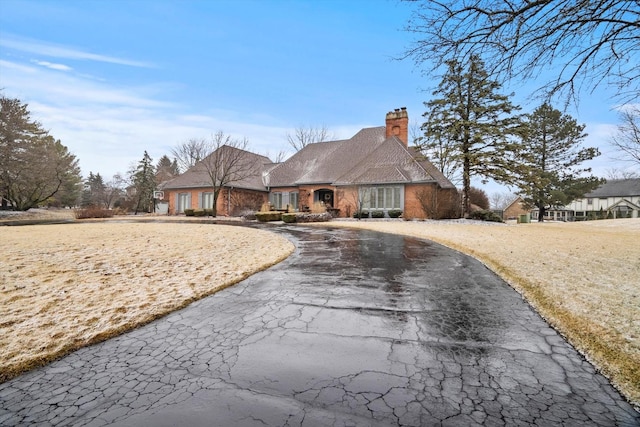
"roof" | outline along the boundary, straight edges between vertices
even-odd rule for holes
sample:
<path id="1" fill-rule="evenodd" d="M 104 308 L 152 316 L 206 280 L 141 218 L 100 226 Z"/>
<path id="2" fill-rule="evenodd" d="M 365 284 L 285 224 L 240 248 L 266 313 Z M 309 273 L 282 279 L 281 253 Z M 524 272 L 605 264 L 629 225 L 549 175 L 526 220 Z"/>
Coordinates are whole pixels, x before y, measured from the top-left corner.
<path id="1" fill-rule="evenodd" d="M 590 193 L 585 194 L 584 198 L 595 198 L 618 197 L 640 196 L 640 179 L 621 179 L 617 180 L 609 180 L 605 183 Z"/>
<path id="2" fill-rule="evenodd" d="M 347 140 L 314 143 L 306 146 L 273 170 L 270 174 L 269 185 L 273 187 L 306 184 L 329 184 L 337 180 L 356 164 L 362 160 L 385 140 L 385 127 L 364 128 L 351 138 Z"/>
<path id="3" fill-rule="evenodd" d="M 207 171 L 206 162 L 210 160 L 222 150 L 223 153 L 227 151 L 233 156 L 241 156 L 244 170 L 248 169 L 253 170 L 253 173 L 243 173 L 236 179 L 229 182 L 227 186 L 230 187 L 261 191 L 267 191 L 263 182 L 263 173 L 273 167 L 273 163 L 267 157 L 226 145 L 218 148 L 218 149 L 184 173 L 166 183 L 162 189 L 171 189 L 204 188 L 211 187 L 211 179 Z"/>
<path id="4" fill-rule="evenodd" d="M 348 185 L 352 184 L 363 185 L 432 182 L 442 183 L 445 188 L 454 186 L 428 161 L 416 150 L 405 147 L 402 141 L 396 137 L 392 136 L 379 145 L 368 155 L 358 163 L 352 166 L 347 172 L 334 182 L 335 185 Z"/>
<path id="5" fill-rule="evenodd" d="M 317 185 L 322 184 L 339 186 L 350 185 L 400 184 L 417 183 L 436 183 L 442 188 L 456 188 L 445 176 L 414 147 L 407 148 L 397 136 L 386 137 L 386 127 L 364 128 L 348 140 L 313 143 L 306 146 L 283 163 L 273 164 L 268 158 L 246 151 L 244 152 L 256 173 L 247 178 L 229 183 L 232 187 L 264 191 L 274 187 L 289 187 L 303 185 Z M 184 173 L 165 184 L 163 189 L 207 188 L 212 185 L 204 163 L 206 158 Z M 223 145 L 220 149 L 242 150 Z"/>
<path id="6" fill-rule="evenodd" d="M 451 182 L 430 162 L 415 149 L 406 147 L 401 140 L 394 136 L 386 138 L 386 127 L 364 128 L 350 139 L 310 144 L 299 151 L 289 159 L 272 170 L 268 179 L 268 185 L 272 187 L 282 187 L 296 185 L 322 184 L 335 185 L 362 185 L 437 182 L 442 188 L 455 188 Z"/>

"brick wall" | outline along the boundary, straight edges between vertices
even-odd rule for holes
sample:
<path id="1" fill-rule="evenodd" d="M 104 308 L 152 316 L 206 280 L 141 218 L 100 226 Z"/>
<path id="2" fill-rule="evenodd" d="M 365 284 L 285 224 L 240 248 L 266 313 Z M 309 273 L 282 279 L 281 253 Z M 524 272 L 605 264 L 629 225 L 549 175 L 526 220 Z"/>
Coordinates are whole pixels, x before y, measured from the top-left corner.
<path id="1" fill-rule="evenodd" d="M 256 191 L 240 189 L 233 189 L 223 188 L 220 193 L 216 205 L 218 216 L 239 216 L 246 210 L 259 210 L 262 204 L 268 202 L 268 193 Z M 173 190 L 165 190 L 165 197 L 169 202 L 169 214 L 176 215 L 178 195 L 182 193 L 186 193 L 190 194 L 191 203 L 188 208 L 195 209 L 201 208 L 200 203 L 201 196 L 203 192 L 212 192 L 211 188 L 193 188 L 195 189 Z"/>

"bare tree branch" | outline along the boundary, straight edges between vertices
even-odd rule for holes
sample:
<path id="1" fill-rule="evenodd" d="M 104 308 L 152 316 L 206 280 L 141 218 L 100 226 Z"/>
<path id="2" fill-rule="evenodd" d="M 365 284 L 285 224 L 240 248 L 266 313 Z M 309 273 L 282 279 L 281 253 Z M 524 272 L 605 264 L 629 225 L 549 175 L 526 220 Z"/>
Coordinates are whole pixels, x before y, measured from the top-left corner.
<path id="1" fill-rule="evenodd" d="M 640 165 L 640 107 L 632 106 L 623 110 L 620 114 L 621 123 L 618 126 L 618 130 L 616 134 L 612 136 L 610 141 L 612 145 L 618 149 L 619 155 L 615 157 L 616 160 L 627 161 Z"/>
<path id="2" fill-rule="evenodd" d="M 495 78 L 503 81 L 515 78 L 522 80 L 537 78 L 540 72 L 556 65 L 560 66 L 558 73 L 541 88 L 546 96 L 563 95 L 568 102 L 577 100 L 578 93 L 584 88 L 591 92 L 600 85 L 615 87 L 616 95 L 624 101 L 637 99 L 640 87 L 640 2 L 625 0 L 536 0 L 445 0 L 447 1 L 423 1 L 414 12 L 405 30 L 417 35 L 417 39 L 401 58 L 413 58 L 417 64 L 429 64 L 430 71 L 435 71 L 452 59 L 465 63 L 473 55 L 480 55 L 489 66 L 488 72 Z"/>
<path id="3" fill-rule="evenodd" d="M 287 139 L 290 145 L 297 151 L 298 151 L 312 143 L 323 142 L 334 139 L 334 136 L 329 132 L 325 125 L 318 127 L 300 127 L 296 128 L 293 134 L 287 134 Z"/>
<path id="4" fill-rule="evenodd" d="M 208 154 L 209 146 L 207 139 L 197 139 L 193 138 L 181 144 L 171 150 L 172 154 L 177 161 L 181 173 L 184 172 L 193 167 L 196 163 L 204 158 Z"/>

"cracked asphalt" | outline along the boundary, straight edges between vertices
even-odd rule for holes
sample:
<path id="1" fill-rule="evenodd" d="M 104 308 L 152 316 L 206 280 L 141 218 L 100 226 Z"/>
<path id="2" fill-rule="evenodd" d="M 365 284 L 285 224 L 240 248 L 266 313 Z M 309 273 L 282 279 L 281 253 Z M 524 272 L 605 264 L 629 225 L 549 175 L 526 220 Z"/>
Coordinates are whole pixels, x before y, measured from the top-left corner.
<path id="1" fill-rule="evenodd" d="M 287 260 L 230 288 L 129 333 L 73 353 L 49 365 L 0 384 L 0 425 L 148 426 L 416 426 L 445 425 L 640 426 L 640 416 L 596 370 L 532 310 L 514 290 L 476 260 L 425 240 L 358 230 L 333 230 L 285 226 L 269 228 L 295 241 L 298 250 Z"/>

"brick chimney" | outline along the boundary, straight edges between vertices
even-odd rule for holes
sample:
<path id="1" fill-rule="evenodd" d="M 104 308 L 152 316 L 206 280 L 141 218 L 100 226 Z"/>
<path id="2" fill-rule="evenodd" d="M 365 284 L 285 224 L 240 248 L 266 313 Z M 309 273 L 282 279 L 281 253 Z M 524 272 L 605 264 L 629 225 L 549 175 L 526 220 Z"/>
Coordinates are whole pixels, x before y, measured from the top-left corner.
<path id="1" fill-rule="evenodd" d="M 408 146 L 408 114 L 405 107 L 389 112 L 386 115 L 386 139 L 392 136 L 396 136 L 403 142 L 405 146 Z"/>

